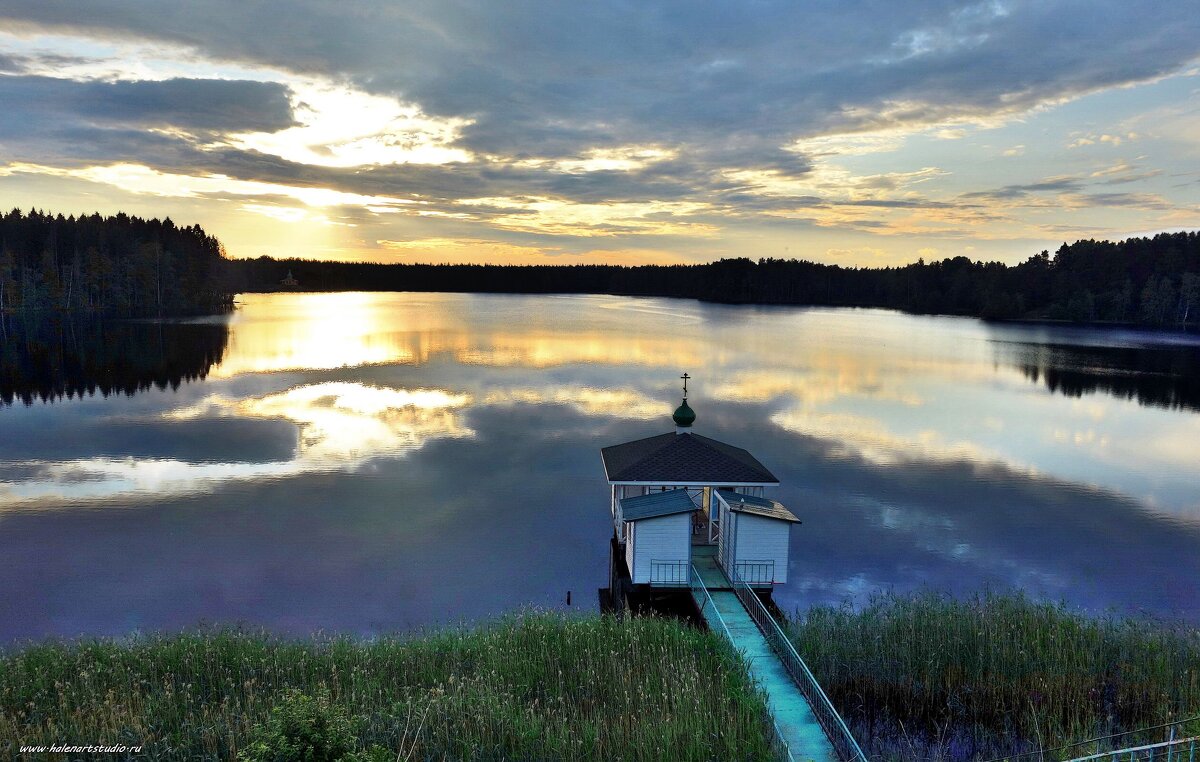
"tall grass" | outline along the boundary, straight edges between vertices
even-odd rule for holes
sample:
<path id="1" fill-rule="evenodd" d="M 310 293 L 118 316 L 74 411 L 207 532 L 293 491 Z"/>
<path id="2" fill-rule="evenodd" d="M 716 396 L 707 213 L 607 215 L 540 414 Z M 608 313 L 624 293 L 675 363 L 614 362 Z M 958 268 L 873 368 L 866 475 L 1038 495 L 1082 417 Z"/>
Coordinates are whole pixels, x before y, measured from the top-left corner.
<path id="1" fill-rule="evenodd" d="M 927 592 L 908 596 L 882 595 L 860 610 L 818 607 L 788 623 L 787 632 L 872 759 L 986 759 L 1038 748 L 1051 748 L 1086 738 L 1147 727 L 1200 714 L 1200 630 L 1147 619 L 1089 618 L 1055 605 L 1034 602 L 1020 594 L 987 594 L 963 602 Z"/>
<path id="2" fill-rule="evenodd" d="M 94 743 L 145 745 L 141 759 L 228 759 L 234 757 L 287 688 L 313 693 L 327 689 L 334 704 L 355 720 L 355 731 L 363 748 L 376 743 L 410 759 L 745 760 L 770 758 L 765 703 L 737 658 L 718 636 L 661 619 L 570 618 L 530 613 L 471 631 L 454 631 L 421 638 L 359 642 L 343 639 L 285 640 L 259 634 L 219 632 L 31 646 L 0 657 L 0 754 L 15 757 L 19 744 Z"/>

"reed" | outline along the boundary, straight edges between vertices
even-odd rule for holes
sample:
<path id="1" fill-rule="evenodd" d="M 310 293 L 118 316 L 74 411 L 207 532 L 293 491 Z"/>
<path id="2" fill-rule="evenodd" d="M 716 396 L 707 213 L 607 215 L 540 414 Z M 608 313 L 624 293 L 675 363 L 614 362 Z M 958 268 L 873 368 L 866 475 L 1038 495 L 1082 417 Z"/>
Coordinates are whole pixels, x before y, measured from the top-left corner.
<path id="1" fill-rule="evenodd" d="M 1086 617 L 1058 605 L 1036 602 L 1020 594 L 984 594 L 965 601 L 927 592 L 905 596 L 881 595 L 864 607 L 817 607 L 797 616 L 786 625 L 789 635 L 872 759 L 982 760 L 1057 746 L 1092 737 L 1135 730 L 1200 714 L 1200 631 L 1186 625 L 1143 618 Z M 1117 741 L 1131 741 L 1138 737 L 1132 733 Z"/>
<path id="2" fill-rule="evenodd" d="M 140 759 L 229 759 L 235 757 L 288 689 L 324 694 L 351 719 L 361 747 L 381 745 L 401 759 L 511 759 L 650 760 L 769 759 L 765 702 L 728 646 L 715 635 L 666 620 L 648 618 L 574 617 L 529 613 L 472 630 L 450 631 L 417 638 L 384 638 L 368 642 L 339 638 L 283 639 L 259 633 L 211 631 L 113 641 L 83 641 L 34 645 L 0 656 L 0 751 L 14 758 L 19 744 L 90 743 L 145 745 Z"/>

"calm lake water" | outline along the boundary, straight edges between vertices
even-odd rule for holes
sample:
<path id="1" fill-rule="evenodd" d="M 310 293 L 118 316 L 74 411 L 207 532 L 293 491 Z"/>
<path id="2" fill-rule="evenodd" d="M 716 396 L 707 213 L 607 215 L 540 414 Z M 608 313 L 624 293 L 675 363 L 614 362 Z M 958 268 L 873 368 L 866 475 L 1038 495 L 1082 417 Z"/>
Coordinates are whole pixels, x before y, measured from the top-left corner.
<path id="1" fill-rule="evenodd" d="M 670 430 L 682 371 L 690 372 L 696 431 L 749 449 L 783 481 L 774 494 L 803 519 L 793 531 L 790 582 L 775 594 L 785 609 L 821 602 L 862 602 L 876 592 L 927 587 L 956 594 L 1016 587 L 1090 611 L 1137 611 L 1200 622 L 1200 348 L 1196 337 L 1124 331 L 996 325 L 965 319 L 908 316 L 884 311 L 733 307 L 664 299 L 349 293 L 246 295 L 233 315 L 182 322 L 4 328 L 0 370 L 0 470 L 0 640 L 170 630 L 206 623 L 242 623 L 294 634 L 322 630 L 364 635 L 492 617 L 523 606 L 563 607 L 568 589 L 577 608 L 596 609 L 596 589 L 606 582 L 610 525 L 599 447 Z"/>

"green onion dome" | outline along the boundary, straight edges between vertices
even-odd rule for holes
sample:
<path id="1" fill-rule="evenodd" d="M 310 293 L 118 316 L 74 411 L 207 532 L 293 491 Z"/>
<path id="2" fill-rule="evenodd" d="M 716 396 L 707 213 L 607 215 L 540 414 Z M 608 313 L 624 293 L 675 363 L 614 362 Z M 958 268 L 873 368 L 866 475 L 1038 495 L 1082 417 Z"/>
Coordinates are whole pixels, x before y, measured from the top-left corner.
<path id="1" fill-rule="evenodd" d="M 676 425 L 684 428 L 689 427 L 695 422 L 696 416 L 695 412 L 689 407 L 685 397 L 680 405 L 675 411 L 672 417 Z"/>

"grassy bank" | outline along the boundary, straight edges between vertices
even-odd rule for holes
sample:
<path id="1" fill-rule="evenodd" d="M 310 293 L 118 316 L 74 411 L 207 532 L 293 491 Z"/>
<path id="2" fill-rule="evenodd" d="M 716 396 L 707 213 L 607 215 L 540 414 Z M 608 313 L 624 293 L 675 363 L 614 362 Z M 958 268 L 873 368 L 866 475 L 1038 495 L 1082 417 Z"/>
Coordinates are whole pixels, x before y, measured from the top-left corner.
<path id="1" fill-rule="evenodd" d="M 376 745 L 408 759 L 559 759 L 688 760 L 769 758 L 765 706 L 730 650 L 714 635 L 657 619 L 568 618 L 530 614 L 471 631 L 363 643 L 344 640 L 287 641 L 259 635 L 222 632 L 105 642 L 36 645 L 0 657 L 0 755 L 14 757 L 18 744 L 91 743 L 145 744 L 142 759 L 229 759 L 246 749 L 290 688 L 327 699 L 350 723 L 356 747 Z"/>
<path id="2" fill-rule="evenodd" d="M 35 645 L 0 656 L 0 756 L 13 757 L 21 744 L 97 743 L 145 746 L 139 759 L 231 759 L 306 712 L 332 711 L 349 750 L 384 750 L 386 759 L 496 759 L 750 760 L 770 758 L 763 700 L 728 647 L 716 635 L 658 619 L 568 618 L 532 613 L 473 630 L 370 642 L 330 639 L 287 640 L 239 632 L 210 632 L 127 640 Z M 1200 713 L 1200 630 L 1141 619 L 1093 619 L 1016 595 L 987 596 L 964 602 L 923 594 L 880 598 L 863 609 L 815 608 L 788 624 L 789 633 L 872 760 L 980 760 L 1150 726 Z"/>
<path id="3" fill-rule="evenodd" d="M 1200 630 L 1145 619 L 1087 618 L 1053 605 L 1035 603 L 1020 595 L 988 595 L 960 603 L 934 594 L 880 597 L 859 612 L 841 608 L 814 608 L 788 625 L 790 636 L 872 759 L 987 759 L 1036 748 L 1050 748 L 1081 739 L 1141 728 L 1200 714 Z"/>

